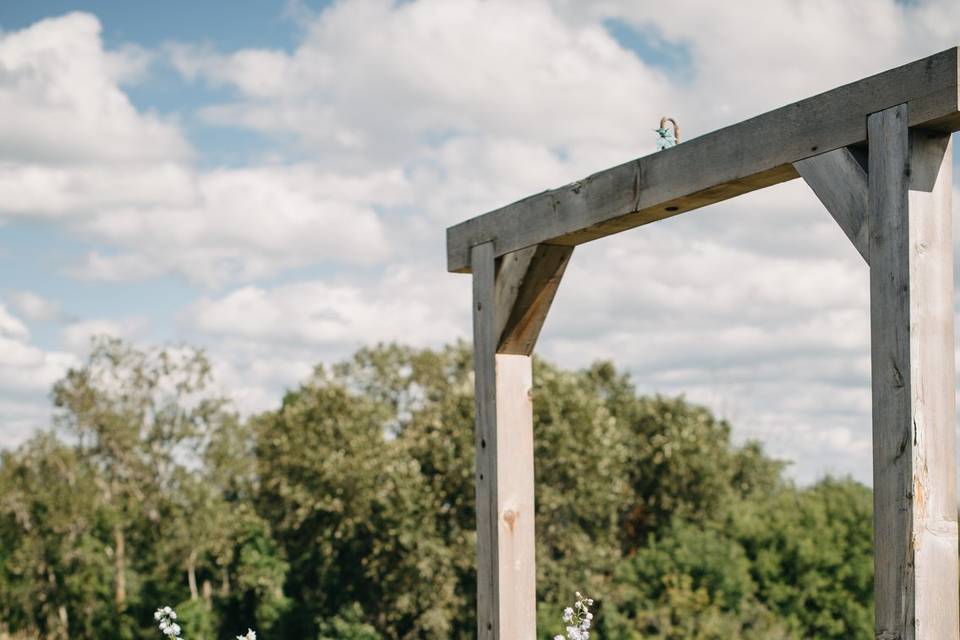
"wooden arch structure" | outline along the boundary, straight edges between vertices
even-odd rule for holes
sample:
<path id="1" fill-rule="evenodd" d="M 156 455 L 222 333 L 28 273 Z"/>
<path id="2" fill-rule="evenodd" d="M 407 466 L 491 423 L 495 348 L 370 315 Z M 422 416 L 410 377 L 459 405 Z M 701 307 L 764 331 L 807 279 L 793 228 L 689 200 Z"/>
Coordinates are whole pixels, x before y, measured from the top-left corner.
<path id="1" fill-rule="evenodd" d="M 951 134 L 960 129 L 960 51 L 952 49 L 809 98 L 463 222 L 447 229 L 448 270 L 473 275 L 473 316 L 476 381 L 476 485 L 478 572 L 478 638 L 500 640 L 535 640 L 536 621 L 531 353 L 565 268 L 576 245 L 802 176 L 870 267 L 876 623 L 876 640 L 960 640 L 955 442 L 955 400 Z"/>

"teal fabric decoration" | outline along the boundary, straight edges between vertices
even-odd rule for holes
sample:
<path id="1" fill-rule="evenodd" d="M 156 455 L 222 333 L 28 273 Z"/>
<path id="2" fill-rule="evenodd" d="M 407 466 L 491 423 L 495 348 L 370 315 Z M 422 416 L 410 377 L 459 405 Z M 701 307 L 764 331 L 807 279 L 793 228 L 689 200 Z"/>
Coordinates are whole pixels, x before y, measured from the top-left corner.
<path id="1" fill-rule="evenodd" d="M 669 128 L 662 127 L 653 130 L 657 133 L 657 151 L 675 146 L 677 143 L 673 130 Z"/>

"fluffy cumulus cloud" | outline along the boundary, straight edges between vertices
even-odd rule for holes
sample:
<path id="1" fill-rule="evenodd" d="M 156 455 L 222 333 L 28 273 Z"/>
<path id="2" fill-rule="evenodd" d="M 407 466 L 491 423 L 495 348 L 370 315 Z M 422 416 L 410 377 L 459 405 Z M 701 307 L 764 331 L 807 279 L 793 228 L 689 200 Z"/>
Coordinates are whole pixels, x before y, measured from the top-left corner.
<path id="1" fill-rule="evenodd" d="M 141 338 L 147 321 L 142 318 L 126 318 L 119 320 L 100 318 L 98 319 L 79 320 L 70 323 L 63 327 L 61 334 L 62 343 L 67 350 L 80 358 L 89 352 L 94 340 L 102 336 L 115 336 L 133 342 Z"/>
<path id="2" fill-rule="evenodd" d="M 359 174 L 401 166 L 410 191 L 398 203 L 410 209 L 399 236 L 441 260 L 436 228 L 651 150 L 651 127 L 664 112 L 676 116 L 692 136 L 954 44 L 958 29 L 944 27 L 947 3 L 757 1 L 735 13 L 722 5 L 680 2 L 661 12 L 630 2 L 421 2 L 342 2 L 305 21 L 303 42 L 293 51 L 255 49 L 227 52 L 185 45 L 172 50 L 175 63 L 188 79 L 233 88 L 237 98 L 201 110 L 209 124 L 253 128 Z M 805 481 L 829 470 L 869 477 L 869 373 L 867 271 L 861 260 L 804 184 L 792 183 L 577 250 L 543 337 L 542 352 L 569 365 L 607 357 L 630 368 L 644 391 L 684 392 L 736 421 L 740 437 L 760 437 L 778 454 L 797 460 L 795 475 Z M 329 345 L 342 332 L 368 339 L 413 336 L 399 317 L 388 326 L 366 327 L 358 289 L 346 292 L 323 281 L 273 289 L 247 288 L 197 305 L 189 319 L 212 335 Z M 657 46 L 636 52 L 612 36 L 612 25 Z M 680 53 L 685 69 L 665 66 L 655 47 Z M 371 282 L 364 290 L 379 301 L 365 313 L 382 309 L 384 292 Z M 396 248 L 395 261 L 419 264 Z M 237 321 L 240 308 L 258 311 Z M 356 313 L 340 315 L 332 309 L 350 307 Z M 463 305 L 464 294 L 446 303 Z M 412 302 L 409 317 L 420 318 Z"/>
<path id="3" fill-rule="evenodd" d="M 251 286 L 238 289 L 221 298 L 200 300 L 188 313 L 189 322 L 196 328 L 209 333 L 259 341 L 317 346 L 327 352 L 358 348 L 366 344 L 399 340 L 414 346 L 429 346 L 441 341 L 451 341 L 463 335 L 463 316 L 469 316 L 469 302 L 463 287 L 447 278 L 425 277 L 408 269 L 391 269 L 377 283 L 341 283 L 318 281 L 300 282 L 268 289 Z M 467 313 L 454 306 L 467 301 Z"/>
<path id="4" fill-rule="evenodd" d="M 73 271 L 74 278 L 135 279 L 177 273 L 199 286 L 198 298 L 178 315 L 180 330 L 209 346 L 224 384 L 248 411 L 275 404 L 280 388 L 297 383 L 317 362 L 344 356 L 361 344 L 393 340 L 427 346 L 469 336 L 469 278 L 444 274 L 443 227 L 537 191 L 653 151 L 653 128 L 662 114 L 676 116 L 687 138 L 952 45 L 960 38 L 956 7 L 947 0 L 763 1 L 737 6 L 678 0 L 665 7 L 625 1 L 345 0 L 302 18 L 300 40 L 293 48 L 220 50 L 213 44 L 179 42 L 149 53 L 135 47 L 105 51 L 96 18 L 77 13 L 0 36 L 0 105 L 16 121 L 0 123 L 0 219 L 43 218 L 95 241 L 97 247 Z M 775 454 L 796 460 L 794 475 L 805 482 L 827 471 L 870 476 L 867 268 L 807 188 L 796 181 L 577 249 L 542 337 L 541 352 L 568 366 L 608 357 L 631 370 L 643 392 L 686 393 L 734 421 L 738 438 L 760 437 Z M 188 85 L 214 87 L 218 99 L 189 114 L 211 127 L 238 127 L 271 142 L 271 162 L 250 158 L 229 168 L 198 168 L 205 149 L 190 146 L 176 120 L 133 108 L 121 87 L 149 79 L 150 64 L 173 64 Z M 60 137 L 50 126 L 73 116 L 82 124 Z"/>
<path id="5" fill-rule="evenodd" d="M 369 264 L 390 254 L 375 204 L 388 204 L 398 181 L 392 172 L 349 177 L 314 166 L 288 167 L 258 166 L 201 170 L 194 162 L 197 155 L 174 120 L 135 108 L 121 86 L 127 82 L 145 81 L 152 55 L 134 46 L 105 50 L 97 17 L 78 13 L 44 20 L 20 31 L 0 35 L 0 202 L 0 220 L 42 219 L 60 224 L 100 247 L 74 268 L 75 275 L 103 279 L 136 279 L 174 272 L 205 286 L 269 275 L 314 262 Z"/>
<path id="6" fill-rule="evenodd" d="M 595 151 L 603 156 L 617 150 L 632 155 L 649 137 L 648 127 L 624 126 L 650 120 L 649 115 L 664 102 L 670 87 L 664 74 L 647 66 L 621 47 L 597 21 L 572 26 L 544 2 L 494 2 L 425 0 L 408 4 L 378 0 L 337 3 L 305 25 L 304 43 L 290 55 L 275 51 L 247 50 L 223 55 L 193 48 L 175 49 L 175 59 L 184 73 L 238 89 L 242 100 L 206 108 L 209 120 L 293 135 L 312 148 L 337 152 L 328 159 L 340 163 L 344 156 L 359 164 L 392 163 L 422 151 L 426 137 L 441 144 L 444 139 L 475 135 L 494 143 L 503 138 Z"/>
<path id="7" fill-rule="evenodd" d="M 57 302 L 48 299 L 32 291 L 16 291 L 9 295 L 11 303 L 16 311 L 28 321 L 39 322 L 51 322 L 61 319 L 63 315 L 61 307 Z"/>
<path id="8" fill-rule="evenodd" d="M 218 377 L 243 411 L 260 410 L 277 404 L 284 388 L 299 384 L 318 363 L 335 361 L 362 347 L 378 343 L 397 342 L 418 347 L 430 347 L 466 338 L 469 331 L 470 279 L 448 277 L 437 268 L 431 272 L 421 267 L 393 267 L 375 279 L 356 277 L 298 282 L 271 288 L 246 286 L 221 296 L 203 298 L 187 309 L 180 321 L 208 342 L 217 366 Z"/>
<path id="9" fill-rule="evenodd" d="M 84 224 L 84 230 L 122 250 L 113 254 L 93 253 L 77 272 L 86 277 L 114 280 L 159 275 L 175 268 L 195 282 L 209 286 L 267 276 L 282 270 L 317 262 L 354 265 L 376 264 L 391 252 L 383 227 L 370 201 L 376 193 L 383 203 L 389 201 L 390 192 L 404 187 L 396 174 L 388 172 L 356 178 L 328 174 L 308 165 L 214 170 L 197 177 L 197 198 L 177 206 L 156 205 L 147 213 L 136 207 L 120 207 L 106 211 Z"/>
<path id="10" fill-rule="evenodd" d="M 147 320 L 142 318 L 76 320 L 65 315 L 59 304 L 30 291 L 17 291 L 0 298 L 0 448 L 16 445 L 38 429 L 51 428 L 51 408 L 48 395 L 54 384 L 63 377 L 69 368 L 78 366 L 89 351 L 93 338 L 105 335 L 117 336 L 135 342 L 141 338 Z M 60 348 L 51 348 L 35 337 L 28 326 L 33 323 L 54 324 L 60 335 Z"/>
<path id="11" fill-rule="evenodd" d="M 101 42 L 99 21 L 90 14 L 74 13 L 41 21 L 26 29 L 0 36 L 0 107 L 4 115 L 0 123 L 0 160 L 17 164 L 34 163 L 38 166 L 61 166 L 73 163 L 86 164 L 160 162 L 185 157 L 190 148 L 175 127 L 153 115 L 137 112 L 117 83 L 134 79 L 144 70 L 145 53 L 134 48 L 106 53 Z"/>
<path id="12" fill-rule="evenodd" d="M 18 443 L 35 429 L 49 427 L 49 410 L 44 401 L 51 385 L 75 362 L 74 356 L 66 352 L 48 351 L 37 346 L 32 342 L 30 332 L 26 324 L 16 316 L 0 300 L 0 413 L 3 417 L 3 426 L 0 430 L 0 446 L 7 446 Z"/>

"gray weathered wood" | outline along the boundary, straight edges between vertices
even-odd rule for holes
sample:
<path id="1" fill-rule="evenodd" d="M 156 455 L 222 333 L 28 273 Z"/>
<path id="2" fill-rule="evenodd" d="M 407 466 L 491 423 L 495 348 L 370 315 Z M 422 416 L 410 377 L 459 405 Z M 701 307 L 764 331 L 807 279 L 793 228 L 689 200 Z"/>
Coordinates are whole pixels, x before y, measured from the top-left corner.
<path id="1" fill-rule="evenodd" d="M 657 153 L 602 171 L 578 182 L 544 192 L 454 226 L 447 230 L 448 270 L 470 272 L 470 247 L 492 241 L 495 257 L 538 244 L 575 245 L 684 212 L 797 177 L 793 163 L 813 155 L 865 142 L 867 115 L 897 104 L 909 103 L 910 125 L 945 131 L 960 130 L 957 47 L 935 55 L 838 88 L 702 136 Z"/>
<path id="2" fill-rule="evenodd" d="M 551 245 L 538 245 L 502 256 L 496 276 L 496 331 L 499 353 L 530 355 L 534 347 L 574 247 Z"/>
<path id="3" fill-rule="evenodd" d="M 866 211 L 867 207 L 867 171 L 849 148 L 842 148 L 795 162 L 793 166 L 814 192 L 864 259 L 869 265 L 869 237 Z"/>
<path id="4" fill-rule="evenodd" d="M 951 225 L 951 156 L 942 134 L 919 131 L 908 132 L 909 105 L 900 105 L 869 116 L 869 192 L 868 197 L 872 354 L 875 539 L 876 638 L 883 640 L 958 640 L 958 568 L 956 488 L 952 230 Z"/>
<path id="5" fill-rule="evenodd" d="M 477 404 L 477 469 L 478 638 L 534 640 L 535 636 L 535 597 L 533 451 L 530 354 L 573 245 L 803 175 L 870 265 L 875 505 L 876 637 L 880 640 L 960 640 L 955 447 L 951 145 L 949 133 L 959 128 L 957 48 L 931 57 L 803 101 L 651 156 L 604 171 L 576 184 L 539 195 L 448 229 L 448 268 L 474 272 L 474 332 Z M 850 147 L 869 142 L 869 171 L 867 176 Z"/>
<path id="6" fill-rule="evenodd" d="M 527 355 L 498 354 L 498 314 L 497 305 L 515 304 L 529 284 L 520 283 L 516 288 L 521 294 L 504 302 L 502 292 L 498 292 L 496 261 L 490 243 L 473 247 L 473 302 L 476 405 L 476 481 L 478 569 L 477 576 L 478 638 L 493 640 L 536 640 L 536 586 L 534 520 L 534 480 L 531 358 Z M 528 256 L 518 256 L 529 267 L 538 262 L 534 251 Z"/>
<path id="7" fill-rule="evenodd" d="M 498 440 L 497 435 L 496 342 L 494 317 L 495 259 L 492 245 L 488 243 L 473 247 L 471 261 L 473 265 L 473 320 L 475 372 L 475 435 L 476 453 L 475 486 L 477 521 L 477 637 L 481 639 L 500 640 L 500 622 L 499 613 L 500 609 L 497 507 L 497 480 L 496 465 Z"/>

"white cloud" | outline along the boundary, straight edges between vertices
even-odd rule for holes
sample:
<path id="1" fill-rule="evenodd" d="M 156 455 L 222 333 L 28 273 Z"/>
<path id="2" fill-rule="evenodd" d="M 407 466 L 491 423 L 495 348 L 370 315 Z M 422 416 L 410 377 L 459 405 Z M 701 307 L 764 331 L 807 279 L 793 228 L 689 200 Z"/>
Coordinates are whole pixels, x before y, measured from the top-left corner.
<path id="1" fill-rule="evenodd" d="M 142 318 L 130 318 L 122 320 L 102 319 L 77 320 L 62 329 L 61 336 L 64 347 L 71 352 L 81 357 L 89 353 L 94 339 L 99 337 L 106 336 L 121 338 L 132 341 L 141 335 L 146 325 L 146 320 Z"/>
<path id="2" fill-rule="evenodd" d="M 191 327 L 210 334 L 260 342 L 308 346 L 338 355 L 344 355 L 365 344 L 395 341 L 416 346 L 426 346 L 451 341 L 465 336 L 463 321 L 469 314 L 468 284 L 442 276 L 427 276 L 407 268 L 389 269 L 382 279 L 375 283 L 308 281 L 272 288 L 244 287 L 220 298 L 200 300 L 185 316 L 185 322 Z"/>
<path id="3" fill-rule="evenodd" d="M 109 279 L 120 279 L 176 271 L 207 286 L 237 280 L 245 281 L 315 262 L 361 265 L 379 262 L 391 252 L 373 201 L 390 202 L 391 193 L 404 188 L 404 181 L 396 171 L 356 178 L 321 172 L 310 166 L 295 166 L 213 170 L 197 177 L 197 199 L 183 206 L 157 205 L 149 209 L 119 208 L 100 214 L 82 226 L 85 231 L 127 252 L 116 257 L 93 255 L 81 274 Z"/>
<path id="4" fill-rule="evenodd" d="M 119 86 L 142 75 L 147 55 L 136 49 L 104 51 L 95 19 L 76 14 L 0 38 L 29 53 L 29 64 L 0 46 L 0 68 L 34 69 L 0 76 L 0 96 L 23 115 L 36 108 L 50 124 L 77 113 L 84 126 L 58 140 L 45 129 L 14 134 L 0 123 L 0 217 L 44 217 L 99 243 L 74 273 L 99 279 L 142 279 L 175 271 L 204 286 L 232 286 L 204 296 L 182 314 L 182 327 L 210 347 L 223 382 L 247 411 L 276 403 L 280 389 L 300 381 L 317 361 L 343 357 L 359 345 L 387 339 L 429 346 L 469 335 L 469 278 L 443 274 L 443 227 L 515 199 L 654 150 L 652 128 L 664 113 L 679 117 L 687 138 L 954 44 L 960 32 L 953 2 L 898 3 L 891 0 L 746 2 L 733 12 L 728 5 L 681 0 L 657 9 L 635 2 L 424 0 L 345 0 L 304 19 L 302 40 L 293 50 L 247 49 L 231 52 L 183 44 L 165 50 L 185 77 L 231 90 L 236 98 L 199 109 L 206 121 L 274 135 L 277 163 L 199 171 L 176 123 L 132 108 Z M 544 332 L 541 352 L 572 367 L 602 356 L 631 369 L 643 391 L 685 392 L 735 421 L 737 437 L 759 436 L 778 454 L 797 458 L 796 477 L 808 480 L 829 469 L 869 478 L 869 379 L 866 266 L 810 192 L 798 181 L 577 249 Z M 690 72 L 674 74 L 620 46 L 603 26 L 606 19 L 622 20 L 689 53 Z M 263 278 L 297 267 L 312 268 L 304 282 L 269 283 Z M 73 349 L 95 326 L 73 326 L 63 337 Z M 90 134 L 118 134 L 103 148 L 92 146 Z M 63 69 L 94 79 L 81 87 Z M 96 113 L 114 114 L 99 125 Z"/>
<path id="5" fill-rule="evenodd" d="M 926 0 L 905 3 L 895 0 L 813 0 L 805 3 L 792 0 L 745 0 L 733 11 L 728 4 L 683 0 L 672 2 L 666 11 L 651 11 L 649 5 L 623 0 L 610 0 L 600 3 L 582 3 L 569 0 L 553 0 L 551 4 L 571 22 L 619 19 L 642 31 L 650 30 L 668 42 L 689 52 L 693 74 L 691 79 L 680 79 L 672 92 L 670 111 L 677 114 L 689 133 L 697 135 L 737 121 L 956 45 L 960 35 L 955 3 L 948 0 Z"/>
<path id="6" fill-rule="evenodd" d="M 440 258 L 439 228 L 653 149 L 651 128 L 664 113 L 679 117 L 687 138 L 952 45 L 960 30 L 943 24 L 954 11 L 944 2 L 905 6 L 889 0 L 796 3 L 785 0 L 746 3 L 741 10 L 684 0 L 661 12 L 637 3 L 422 1 L 399 4 L 383 2 L 342 2 L 306 21 L 303 42 L 292 52 L 261 49 L 222 54 L 208 48 L 179 47 L 172 55 L 184 75 L 236 90 L 237 99 L 201 110 L 208 121 L 286 136 L 327 162 L 360 173 L 401 166 L 411 189 L 398 203 L 408 214 L 388 224 L 397 246 Z M 807 481 L 828 469 L 869 478 L 869 379 L 867 269 L 807 187 L 798 181 L 577 249 L 543 336 L 541 352 L 570 366 L 603 356 L 631 369 L 644 391 L 684 392 L 737 419 L 739 437 L 760 436 L 779 454 L 800 459 L 794 475 Z M 387 328 L 343 321 L 346 308 L 361 318 L 386 313 L 393 297 L 372 283 L 348 287 L 314 282 L 275 288 L 247 288 L 194 307 L 190 321 L 208 333 L 257 343 L 331 345 L 339 338 L 367 342 L 382 338 Z M 624 49 L 603 29 L 605 19 L 617 19 L 689 52 L 690 73 L 671 74 Z"/>
<path id="7" fill-rule="evenodd" d="M 357 176 L 305 164 L 199 170 L 190 161 L 193 152 L 175 123 L 135 109 L 119 84 L 144 72 L 147 54 L 133 46 L 107 52 L 102 44 L 98 19 L 88 14 L 76 13 L 39 22 L 22 31 L 0 34 L 0 182 L 0 219 L 47 219 L 58 221 L 98 246 L 72 273 L 85 277 L 112 280 L 140 279 L 173 272 L 206 286 L 273 275 L 279 271 L 312 263 L 364 265 L 383 260 L 391 253 L 376 207 L 389 206 L 406 184 L 399 170 L 386 170 Z"/>
<path id="8" fill-rule="evenodd" d="M 50 412 L 46 396 L 54 382 L 64 374 L 68 367 L 75 364 L 75 358 L 69 353 L 45 350 L 32 343 L 30 333 L 24 322 L 15 316 L 0 301 L 0 446 L 14 445 L 26 438 L 34 429 L 48 427 Z"/>
<path id="9" fill-rule="evenodd" d="M 469 333 L 470 279 L 448 277 L 439 269 L 429 270 L 422 267 L 389 269 L 380 277 L 304 281 L 275 287 L 243 287 L 220 297 L 203 299 L 192 306 L 181 318 L 183 329 L 203 340 L 216 364 L 215 375 L 243 413 L 250 413 L 275 408 L 286 390 L 303 382 L 317 364 L 346 358 L 360 347 L 382 342 L 395 342 L 421 347 L 434 346 L 467 337 Z"/>
<path id="10" fill-rule="evenodd" d="M 43 20 L 23 30 L 0 35 L 0 153 L 0 162 L 7 161 L 59 165 L 74 163 L 140 163 L 187 157 L 191 149 L 176 127 L 154 115 L 138 112 L 117 84 L 143 71 L 144 61 L 141 52 L 131 47 L 108 54 L 102 47 L 99 21 L 90 14 L 72 13 L 61 17 Z"/>
<path id="11" fill-rule="evenodd" d="M 422 1 L 401 4 L 381 0 L 337 3 L 308 25 L 304 42 L 290 55 L 277 51 L 245 50 L 223 56 L 201 48 L 180 47 L 174 50 L 174 60 L 187 77 L 202 77 L 213 83 L 230 85 L 241 93 L 241 100 L 205 109 L 208 120 L 294 136 L 314 150 L 327 153 L 326 162 L 364 167 L 389 165 L 416 156 L 424 147 L 424 136 L 441 140 L 448 136 L 471 135 L 574 148 L 587 155 L 633 155 L 652 146 L 649 126 L 669 93 L 669 80 L 660 72 L 645 65 L 624 49 L 596 22 L 574 26 L 564 22 L 543 2 Z"/>
<path id="12" fill-rule="evenodd" d="M 38 322 L 49 322 L 62 319 L 63 313 L 59 303 L 43 297 L 31 291 L 16 291 L 9 295 L 10 302 L 17 312 L 29 321 Z"/>
<path id="13" fill-rule="evenodd" d="M 26 341 L 29 337 L 29 331 L 24 323 L 7 311 L 4 307 L 0 306 L 0 337 L 6 340 L 17 341 Z"/>
<path id="14" fill-rule="evenodd" d="M 125 207 L 158 207 L 189 206 L 196 197 L 194 178 L 186 167 L 175 163 L 113 166 L 102 164 L 58 166 L 7 162 L 0 165 L 0 218 L 64 218 L 73 223 L 96 219 L 103 213 Z"/>
<path id="15" fill-rule="evenodd" d="M 440 268 L 422 265 L 391 268 L 370 278 L 314 280 L 273 287 L 243 287 L 221 297 L 201 299 L 180 318 L 184 329 L 203 338 L 216 365 L 217 378 L 245 414 L 276 407 L 285 389 L 301 384 L 319 362 L 331 362 L 348 357 L 358 348 L 380 342 L 394 342 L 421 347 L 434 346 L 469 337 L 470 279 L 448 277 Z"/>
<path id="16" fill-rule="evenodd" d="M 52 408 L 48 396 L 54 384 L 64 376 L 69 368 L 78 366 L 89 351 L 91 338 L 96 335 L 110 335 L 133 339 L 137 338 L 145 325 L 144 321 L 136 318 L 122 321 L 99 319 L 74 322 L 64 327 L 61 334 L 64 349 L 47 349 L 36 344 L 26 324 L 0 301 L 0 447 L 16 446 L 34 431 L 51 427 Z M 30 320 L 63 319 L 63 314 L 59 306 L 31 292 L 18 292 L 10 296 L 10 302 Z"/>

